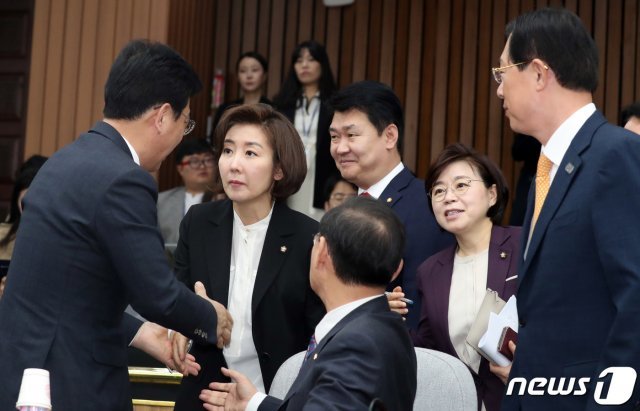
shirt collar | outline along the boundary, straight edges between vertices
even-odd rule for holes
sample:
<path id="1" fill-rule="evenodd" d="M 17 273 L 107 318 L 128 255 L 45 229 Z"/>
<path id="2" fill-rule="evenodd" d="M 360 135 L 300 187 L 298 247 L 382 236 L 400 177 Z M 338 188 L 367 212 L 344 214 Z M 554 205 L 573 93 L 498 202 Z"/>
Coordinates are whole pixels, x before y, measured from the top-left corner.
<path id="1" fill-rule="evenodd" d="M 341 320 L 357 308 L 369 301 L 370 301 L 383 295 L 376 295 L 356 300 L 338 307 L 328 312 L 316 326 L 314 335 L 317 343 L 319 343 Z"/>
<path id="2" fill-rule="evenodd" d="M 366 190 L 358 187 L 358 195 L 359 195 L 366 191 L 372 198 L 378 199 L 382 194 L 388 185 L 404 168 L 403 162 L 400 162 L 384 177 L 381 180 L 374 184 Z"/>
<path id="3" fill-rule="evenodd" d="M 552 135 L 546 145 L 541 148 L 542 153 L 553 162 L 556 167 L 560 165 L 565 154 L 574 138 L 580 129 L 592 114 L 597 110 L 593 103 L 589 103 L 578 110 L 565 120 Z"/>
<path id="4" fill-rule="evenodd" d="M 136 164 L 140 166 L 140 161 L 139 157 L 137 153 L 133 147 L 124 136 L 122 136 L 130 151 L 133 158 L 133 160 Z"/>

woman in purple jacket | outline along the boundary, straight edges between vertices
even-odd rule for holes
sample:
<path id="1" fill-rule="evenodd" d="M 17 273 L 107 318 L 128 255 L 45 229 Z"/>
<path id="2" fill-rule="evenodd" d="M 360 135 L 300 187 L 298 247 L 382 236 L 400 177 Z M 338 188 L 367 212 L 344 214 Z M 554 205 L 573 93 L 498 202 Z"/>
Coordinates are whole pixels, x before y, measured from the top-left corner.
<path id="1" fill-rule="evenodd" d="M 479 408 L 488 411 L 499 410 L 504 390 L 504 384 L 510 368 L 491 365 L 466 343 L 466 338 L 488 288 L 498 292 L 499 296 L 506 300 L 516 292 L 517 282 L 516 269 L 520 246 L 520 228 L 499 226 L 508 201 L 508 190 L 505 179 L 498 167 L 486 157 L 461 144 L 446 147 L 429 169 L 425 185 L 430 200 L 429 204 L 439 225 L 456 237 L 456 244 L 428 258 L 419 268 L 417 273 L 418 289 L 422 296 L 421 316 L 418 328 L 412 336 L 415 345 L 444 352 L 462 360 L 470 369 L 477 387 Z M 397 311 L 406 313 L 406 308 L 396 300 L 389 303 Z M 392 296 L 399 296 L 402 290 L 396 289 Z"/>

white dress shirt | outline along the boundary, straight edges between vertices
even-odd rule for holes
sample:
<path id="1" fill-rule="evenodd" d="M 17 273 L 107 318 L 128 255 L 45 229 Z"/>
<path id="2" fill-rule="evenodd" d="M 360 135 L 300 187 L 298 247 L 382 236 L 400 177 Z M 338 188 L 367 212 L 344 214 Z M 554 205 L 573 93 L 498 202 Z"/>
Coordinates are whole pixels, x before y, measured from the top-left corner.
<path id="1" fill-rule="evenodd" d="M 580 129 L 597 109 L 593 103 L 589 103 L 578 110 L 565 120 L 552 135 L 546 145 L 542 146 L 541 150 L 544 155 L 552 161 L 553 165 L 550 174 L 550 184 L 552 183 L 557 171 L 568 148 Z"/>
<path id="2" fill-rule="evenodd" d="M 384 177 L 382 179 L 371 186 L 366 190 L 358 187 L 358 195 L 359 195 L 366 191 L 372 198 L 378 199 L 382 194 L 387 187 L 390 182 L 405 168 L 402 162 L 400 162 Z"/>
<path id="3" fill-rule="evenodd" d="M 183 216 L 184 214 L 185 216 L 187 212 L 192 205 L 199 204 L 201 203 L 204 196 L 204 192 L 194 194 L 188 193 L 190 192 L 185 191 L 184 208 Z"/>
<path id="4" fill-rule="evenodd" d="M 222 350 L 228 368 L 239 371 L 247 376 L 257 389 L 265 391 L 257 352 L 255 346 L 252 333 L 252 297 L 261 254 L 273 209 L 273 204 L 271 210 L 267 217 L 253 224 L 245 226 L 234 210 L 234 215 L 230 272 L 228 304 L 228 309 L 233 319 L 230 345 Z"/>
<path id="5" fill-rule="evenodd" d="M 133 159 L 134 162 L 138 165 L 140 165 L 140 161 L 139 157 L 137 153 L 133 147 L 123 135 L 121 135 L 123 139 L 127 145 L 132 155 Z"/>
<path id="6" fill-rule="evenodd" d="M 326 313 L 325 315 L 316 327 L 314 335 L 318 346 L 322 340 L 340 321 L 357 308 L 370 301 L 383 295 L 381 294 L 360 299 L 340 306 Z M 264 389 L 260 390 L 250 399 L 245 411 L 257 411 L 259 406 L 267 395 L 264 393 Z"/>

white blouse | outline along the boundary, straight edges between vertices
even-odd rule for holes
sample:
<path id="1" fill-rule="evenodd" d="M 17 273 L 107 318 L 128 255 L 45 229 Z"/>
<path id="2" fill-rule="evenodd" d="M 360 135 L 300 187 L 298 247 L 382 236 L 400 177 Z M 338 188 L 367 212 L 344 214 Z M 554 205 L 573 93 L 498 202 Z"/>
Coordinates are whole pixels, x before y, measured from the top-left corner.
<path id="1" fill-rule="evenodd" d="M 313 207 L 315 177 L 316 173 L 316 163 L 318 127 L 321 102 L 318 92 L 309 103 L 304 96 L 302 104 L 295 112 L 294 125 L 302 140 L 305 150 L 307 166 L 307 173 L 304 181 L 299 191 L 293 195 L 288 200 L 289 207 L 319 221 L 322 217 L 325 211 Z"/>
<path id="2" fill-rule="evenodd" d="M 454 264 L 450 292 L 448 316 L 450 340 L 459 358 L 477 373 L 479 369 L 481 357 L 473 348 L 466 343 L 466 338 L 486 294 L 488 263 L 488 249 L 477 254 L 463 257 L 456 255 L 454 259 Z"/>
<path id="3" fill-rule="evenodd" d="M 240 371 L 247 376 L 258 390 L 265 392 L 257 351 L 254 344 L 252 332 L 252 296 L 259 263 L 267 231 L 273 210 L 273 204 L 271 210 L 267 217 L 253 224 L 245 226 L 234 210 L 234 215 L 228 301 L 228 310 L 232 316 L 233 322 L 230 345 L 222 350 L 228 368 Z"/>

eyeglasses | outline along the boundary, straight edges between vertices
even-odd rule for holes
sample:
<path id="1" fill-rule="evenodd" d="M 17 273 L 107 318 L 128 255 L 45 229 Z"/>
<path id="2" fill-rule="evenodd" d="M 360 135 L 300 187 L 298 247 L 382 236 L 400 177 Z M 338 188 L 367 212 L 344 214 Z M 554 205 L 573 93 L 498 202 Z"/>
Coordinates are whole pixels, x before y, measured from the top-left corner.
<path id="1" fill-rule="evenodd" d="M 188 160 L 183 161 L 178 165 L 185 166 L 189 165 L 188 166 L 193 169 L 197 169 L 203 167 L 209 168 L 213 168 L 215 161 L 213 157 L 207 157 L 202 159 L 196 158 L 192 158 Z"/>
<path id="2" fill-rule="evenodd" d="M 349 198 L 356 196 L 356 194 L 354 193 L 347 193 L 337 192 L 330 195 L 331 199 L 337 202 L 342 202 Z"/>
<path id="3" fill-rule="evenodd" d="M 196 124 L 195 120 L 189 118 L 186 114 L 182 113 L 180 114 L 185 117 L 187 121 L 187 124 L 185 128 L 184 133 L 185 136 L 191 133 L 194 129 Z"/>
<path id="4" fill-rule="evenodd" d="M 460 196 L 466 193 L 470 187 L 472 181 L 484 182 L 482 180 L 466 179 L 460 179 L 452 183 L 451 188 L 453 192 L 456 196 Z M 430 191 L 429 195 L 433 201 L 437 202 L 441 202 L 445 199 L 448 188 L 446 184 L 440 183 L 433 186 Z"/>
<path id="5" fill-rule="evenodd" d="M 491 69 L 495 80 L 498 84 L 502 84 L 503 78 L 504 70 L 508 68 L 515 67 L 523 64 L 527 64 L 529 62 L 520 62 L 518 63 L 517 63 L 500 67 L 495 67 Z"/>
<path id="6" fill-rule="evenodd" d="M 183 134 L 185 136 L 191 133 L 194 129 L 196 124 L 195 120 L 190 119 L 187 115 L 181 112 L 181 116 L 184 116 L 187 121 L 186 124 Z M 158 105 L 154 107 L 153 106 L 153 110 L 156 110 L 163 106 L 159 105 Z"/>

